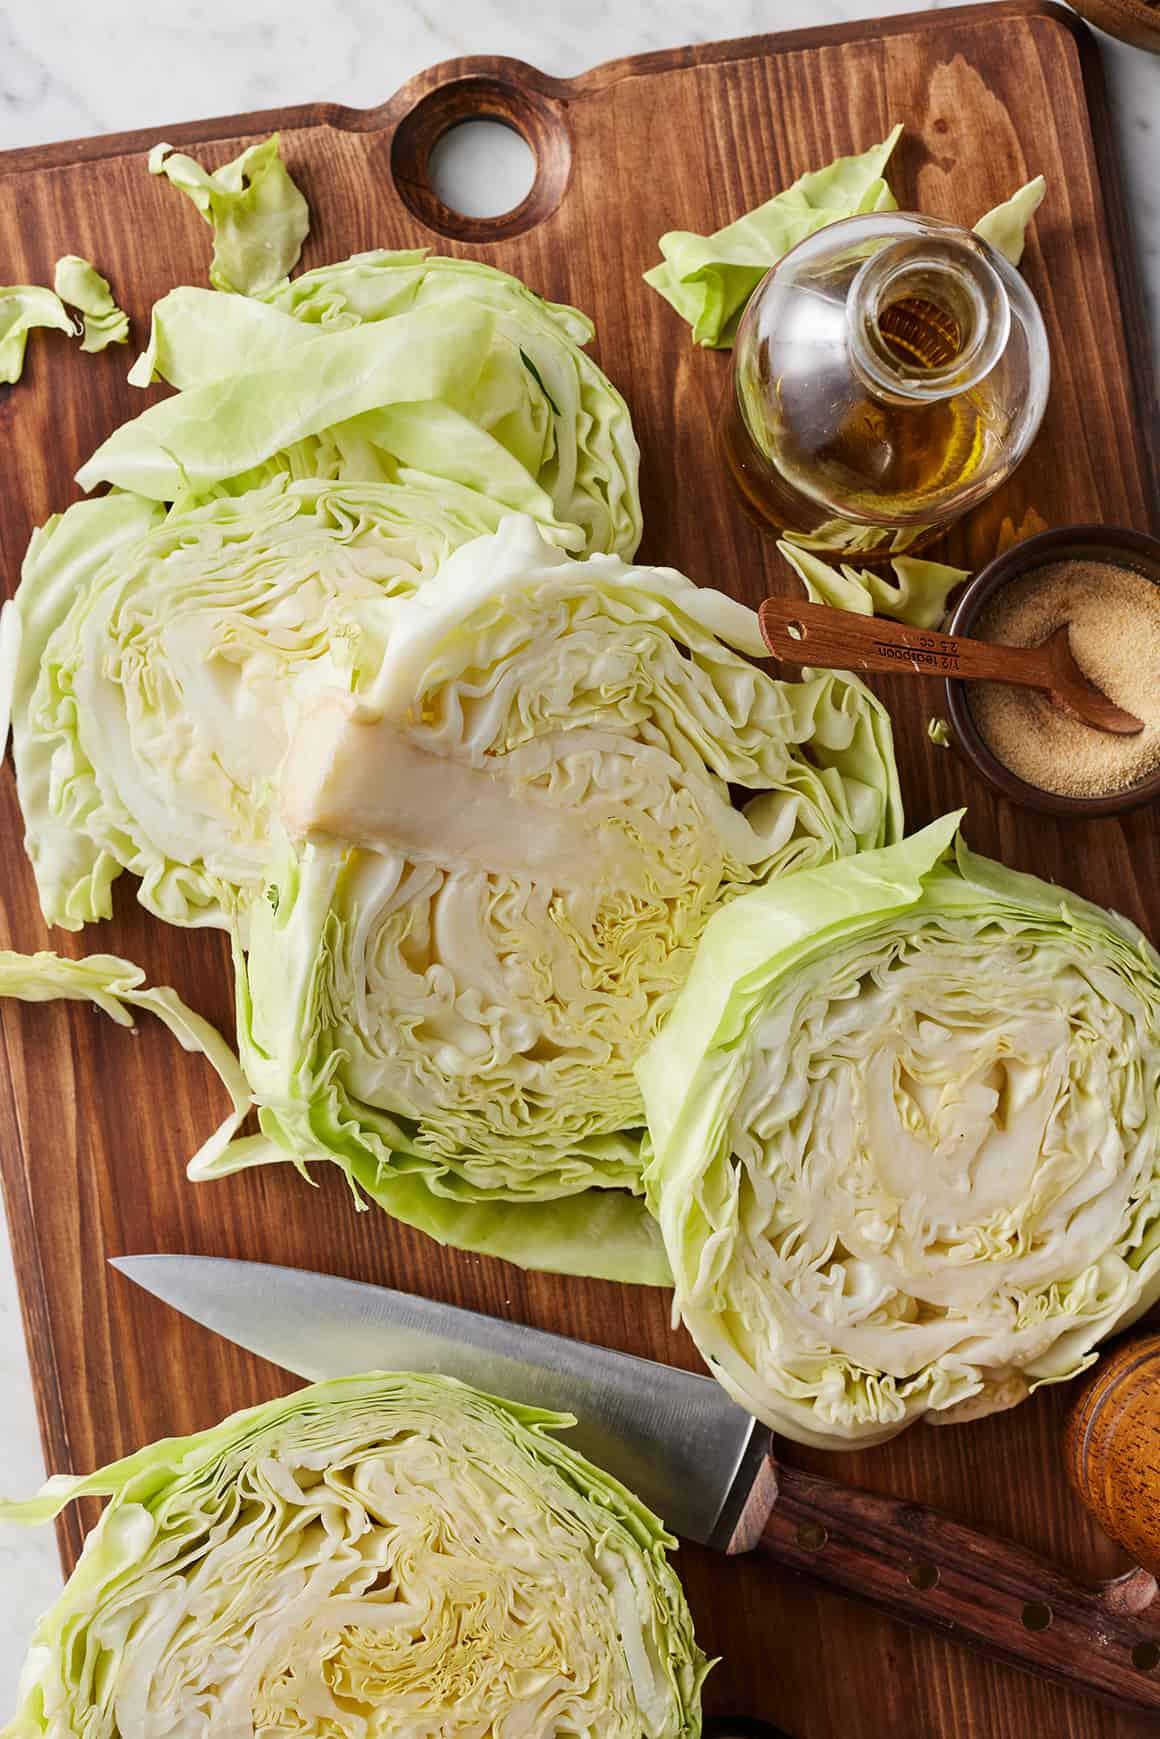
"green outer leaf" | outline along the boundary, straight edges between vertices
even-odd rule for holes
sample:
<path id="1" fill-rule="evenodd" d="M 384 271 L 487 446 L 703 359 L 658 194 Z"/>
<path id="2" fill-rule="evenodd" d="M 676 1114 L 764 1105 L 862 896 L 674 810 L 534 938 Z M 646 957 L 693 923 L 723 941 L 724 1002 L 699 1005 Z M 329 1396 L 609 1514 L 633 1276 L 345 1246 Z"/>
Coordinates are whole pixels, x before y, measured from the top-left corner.
<path id="1" fill-rule="evenodd" d="M 860 155 L 842 158 L 825 168 L 803 176 L 790 187 L 711 236 L 673 230 L 660 238 L 663 262 L 644 274 L 645 281 L 662 295 L 692 327 L 694 343 L 707 347 L 731 348 L 744 307 L 764 275 L 791 247 L 833 222 L 867 212 L 896 209 L 897 203 L 882 175 L 903 127 L 897 125 L 885 141 Z M 1040 175 L 978 221 L 974 231 L 999 250 L 1015 266 L 1023 254 L 1026 226 L 1044 198 L 1045 180 Z"/>
<path id="2" fill-rule="evenodd" d="M 59 298 L 53 291 L 41 286 L 18 285 L 0 288 L 0 384 L 17 382 L 21 378 L 28 333 L 35 328 L 57 329 L 75 336 L 75 327 Z"/>
<path id="3" fill-rule="evenodd" d="M 261 295 L 282 283 L 297 262 L 310 227 L 309 207 L 279 156 L 279 134 L 274 134 L 213 173 L 205 170 L 194 160 L 162 142 L 153 148 L 147 161 L 150 174 L 166 176 L 172 185 L 189 196 L 215 235 L 210 281 L 218 290 L 249 295 Z"/>
<path id="4" fill-rule="evenodd" d="M 158 374 L 185 390 L 283 357 L 291 346 L 327 333 L 337 336 L 363 324 L 390 324 L 436 308 L 452 324 L 462 311 L 487 312 L 494 322 L 490 356 L 472 414 L 493 448 L 501 444 L 551 498 L 558 520 L 580 527 L 584 552 L 611 551 L 630 558 L 640 541 L 641 517 L 637 481 L 639 456 L 626 403 L 582 347 L 594 336 L 590 320 L 576 309 L 546 301 L 514 277 L 479 263 L 416 251 L 367 253 L 302 276 L 257 306 L 183 287 L 156 304 L 149 346 L 130 375 L 141 386 Z M 464 431 L 432 429 L 426 443 L 426 467 L 446 475 L 450 454 L 463 454 Z M 509 500 L 513 511 L 538 511 L 526 501 Z M 399 455 L 407 464 L 420 464 L 412 449 Z M 481 459 L 459 460 L 481 473 Z"/>
<path id="5" fill-rule="evenodd" d="M 76 475 L 85 490 L 105 481 L 158 501 L 173 501 L 186 490 L 199 494 L 255 468 L 306 437 L 385 406 L 408 406 L 415 400 L 440 399 L 457 408 L 471 401 L 487 362 L 493 327 L 488 313 L 466 307 L 450 318 L 437 310 L 421 311 L 405 319 L 312 338 L 279 360 L 234 373 L 160 402 L 116 430 Z"/>
<path id="6" fill-rule="evenodd" d="M 193 1182 L 211 1181 L 265 1165 L 292 1164 L 309 1183 L 315 1183 L 310 1167 L 324 1161 L 338 1163 L 348 1179 L 356 1209 L 365 1210 L 370 1203 L 443 1246 L 506 1261 L 524 1269 L 671 1289 L 672 1276 L 660 1229 L 641 1196 L 624 1190 L 596 1189 L 540 1202 L 460 1198 L 431 1189 L 426 1173 L 386 1164 L 357 1123 L 366 1111 L 342 1110 L 343 1096 L 332 1098 L 338 1119 L 332 1131 L 325 1124 L 331 1105 L 324 1100 L 299 1119 L 260 1111 L 261 1137 L 238 1137 L 207 1155 L 204 1147 L 187 1168 Z M 405 1157 L 405 1137 L 399 1132 L 395 1154 Z"/>
<path id="7" fill-rule="evenodd" d="M 1024 250 L 1027 226 L 1043 201 L 1046 190 L 1046 180 L 1041 174 L 1023 186 L 1007 201 L 985 214 L 974 227 L 975 233 L 993 246 L 1014 266 L 1019 266 Z"/>
<path id="8" fill-rule="evenodd" d="M 69 930 L 112 914 L 110 887 L 118 872 L 117 858 L 76 826 L 71 806 L 76 786 L 59 776 L 60 763 L 52 754 L 26 748 L 25 726 L 32 737 L 39 721 L 31 716 L 32 697 L 46 670 L 46 652 L 53 634 L 77 599 L 85 597 L 101 570 L 163 518 L 161 507 L 132 495 L 115 492 L 96 500 L 77 503 L 33 532 L 24 562 L 20 587 L 0 613 L 0 747 L 5 740 L 12 719 L 18 795 L 26 827 L 25 844 L 35 872 L 39 897 L 47 920 Z"/>
<path id="9" fill-rule="evenodd" d="M 936 1423 L 1012 1406 L 1040 1384 L 1069 1378 L 1092 1362 L 1096 1342 L 1134 1320 L 1160 1295 L 1160 957 L 1129 922 L 1053 886 L 976 856 L 955 840 L 958 816 L 947 816 L 901 844 L 807 871 L 742 897 L 711 920 L 674 1013 L 638 1065 L 653 1148 L 644 1183 L 666 1239 L 681 1315 L 728 1392 L 776 1429 L 803 1442 L 829 1447 L 883 1441 L 924 1412 Z M 877 1105 L 869 1073 L 878 1054 L 898 1057 L 893 1115 L 910 1156 L 866 1142 L 850 1153 L 849 1108 Z M 912 1009 L 885 975 L 905 944 L 915 959 L 937 946 L 931 1002 Z M 954 1093 L 937 1071 L 956 1044 L 965 1056 L 1011 1058 L 996 1121 L 984 1065 Z M 897 1229 L 868 1256 L 848 1246 L 855 1200 L 875 1213 L 897 1191 Z M 1059 1085 L 1036 1064 L 1036 1045 L 1072 1045 Z M 972 1159 L 961 1183 L 968 1219 L 944 1218 L 959 1186 L 952 1163 L 955 1140 Z M 1045 1039 L 1043 998 L 1053 988 L 1066 1037 Z M 900 1019 L 921 1041 L 918 1061 L 887 1044 Z M 798 1010 L 823 1006 L 832 981 L 831 1027 L 814 1033 Z M 1049 1151 L 1019 1147 L 1019 1130 L 1056 1129 Z M 931 1199 L 892 1180 L 922 1164 Z M 829 1209 L 834 1164 L 851 1168 L 841 1187 L 842 1214 Z M 858 1029 L 855 986 L 883 1028 Z M 1004 950 L 1018 963 L 1006 992 Z M 1039 1000 L 1019 995 L 1024 970 Z M 914 1275 L 903 1264 L 917 1239 Z M 824 1108 L 834 1131 L 812 1121 Z"/>
<path id="10" fill-rule="evenodd" d="M 833 221 L 867 212 L 896 208 L 896 202 L 882 175 L 903 128 L 899 123 L 885 140 L 859 155 L 840 158 L 823 169 L 807 173 L 764 204 L 708 237 L 682 231 L 669 232 L 659 240 L 664 262 L 644 274 L 645 281 L 658 291 L 692 327 L 694 342 L 705 347 L 731 348 L 745 304 L 762 277 L 790 248 Z"/>
<path id="11" fill-rule="evenodd" d="M 892 585 L 884 576 L 869 569 L 858 570 L 846 563 L 835 570 L 810 551 L 783 539 L 776 544 L 779 552 L 802 581 L 812 601 L 864 616 L 883 615 L 924 628 L 936 627 L 946 615 L 948 593 L 968 577 L 968 571 L 943 564 L 905 556 L 895 557 L 891 563 L 897 583 Z"/>
<path id="12" fill-rule="evenodd" d="M 231 1114 L 197 1152 L 190 1164 L 195 1168 L 210 1167 L 226 1149 L 253 1105 L 248 1084 L 235 1053 L 211 1024 L 188 1007 L 171 987 L 145 987 L 143 970 L 127 960 L 109 955 L 91 955 L 75 961 L 49 952 L 26 955 L 0 949 L 0 996 L 28 1002 L 43 1002 L 61 999 L 90 1002 L 121 1026 L 134 1026 L 132 1009 L 149 1011 L 167 1027 L 187 1053 L 204 1055 L 228 1091 L 234 1106 Z"/>
<path id="13" fill-rule="evenodd" d="M 520 355 L 521 365 L 541 390 L 548 421 L 542 457 L 529 467 L 553 500 L 558 517 L 583 529 L 585 553 L 611 552 L 630 560 L 640 541 L 642 525 L 638 488 L 639 455 L 627 404 L 596 362 L 582 348 L 594 337 L 593 323 L 579 309 L 545 300 L 517 278 L 484 264 L 435 254 L 378 251 L 305 274 L 269 298 L 274 305 L 307 325 L 336 329 L 358 321 L 380 321 L 414 308 L 440 306 L 450 315 L 464 300 L 488 308 L 495 318 L 497 338 Z"/>
<path id="14" fill-rule="evenodd" d="M 129 318 L 117 305 L 108 282 L 87 260 L 75 255 L 64 255 L 56 263 L 54 286 L 57 297 L 83 314 L 83 331 L 82 350 L 91 353 L 101 351 L 110 345 L 128 342 Z"/>
<path id="15" fill-rule="evenodd" d="M 8 1739 L 111 1739 L 118 1732 L 179 1720 L 191 1738 L 224 1728 L 223 1697 L 240 1693 L 247 1721 L 258 1682 L 311 1730 L 328 1696 L 317 1655 L 346 1663 L 346 1709 L 391 1701 L 391 1732 L 481 1732 L 490 1714 L 531 1718 L 553 1681 L 541 1671 L 520 1672 L 519 1640 L 533 1626 L 565 1653 L 557 1691 L 589 1732 L 611 1739 L 697 1739 L 705 1661 L 667 1551 L 676 1545 L 657 1518 L 629 1491 L 556 1437 L 572 1418 L 494 1398 L 438 1376 L 371 1374 L 321 1383 L 233 1416 L 203 1432 L 155 1443 L 89 1476 L 53 1478 L 31 1502 L 0 1505 L 5 1520 L 42 1524 L 84 1495 L 110 1498 L 64 1591 L 37 1627 Z M 400 1619 L 414 1603 L 413 1681 L 388 1626 L 358 1625 L 385 1612 L 370 1592 L 376 1582 L 393 1584 Z M 424 1645 L 424 1611 L 431 1635 L 447 1638 L 443 1658 Z M 205 1638 L 218 1642 L 212 1678 L 206 1680 Z M 474 1651 L 469 1672 L 445 1682 L 442 1669 L 467 1668 L 466 1646 Z M 505 1698 L 501 1679 L 510 1648 L 512 1684 Z M 559 1612 L 544 1613 L 547 1588 L 561 1601 Z M 471 1643 L 460 1640 L 459 1605 Z"/>

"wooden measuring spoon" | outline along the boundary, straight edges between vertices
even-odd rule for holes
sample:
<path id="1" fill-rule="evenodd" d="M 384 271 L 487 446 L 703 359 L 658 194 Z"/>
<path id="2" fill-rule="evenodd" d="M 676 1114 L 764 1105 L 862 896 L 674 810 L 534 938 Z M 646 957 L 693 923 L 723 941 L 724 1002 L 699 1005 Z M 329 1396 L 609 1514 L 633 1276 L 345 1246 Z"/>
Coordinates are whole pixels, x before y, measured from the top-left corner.
<path id="1" fill-rule="evenodd" d="M 1019 648 L 921 629 L 887 619 L 859 616 L 828 606 L 777 597 L 764 600 L 758 612 L 762 635 L 771 652 L 780 659 L 817 668 L 893 672 L 910 675 L 989 680 L 1030 687 L 1047 694 L 1053 705 L 1094 728 L 1128 736 L 1142 731 L 1143 722 L 1114 704 L 1082 671 L 1071 653 L 1066 623 L 1039 647 Z"/>

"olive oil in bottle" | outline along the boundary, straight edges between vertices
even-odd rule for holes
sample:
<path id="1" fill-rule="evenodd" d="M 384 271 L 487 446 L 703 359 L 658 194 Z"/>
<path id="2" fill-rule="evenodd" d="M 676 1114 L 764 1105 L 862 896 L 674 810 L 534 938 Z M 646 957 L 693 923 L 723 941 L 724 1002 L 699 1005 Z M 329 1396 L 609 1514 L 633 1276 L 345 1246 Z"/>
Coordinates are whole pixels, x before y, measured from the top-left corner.
<path id="1" fill-rule="evenodd" d="M 1049 381 L 1048 349 L 1038 309 L 1018 273 L 977 237 L 947 224 L 901 213 L 878 213 L 828 226 L 787 254 L 760 284 L 741 323 L 721 422 L 720 443 L 725 466 L 751 512 L 809 548 L 847 552 L 871 561 L 923 545 L 998 486 L 1020 461 L 1041 422 Z"/>

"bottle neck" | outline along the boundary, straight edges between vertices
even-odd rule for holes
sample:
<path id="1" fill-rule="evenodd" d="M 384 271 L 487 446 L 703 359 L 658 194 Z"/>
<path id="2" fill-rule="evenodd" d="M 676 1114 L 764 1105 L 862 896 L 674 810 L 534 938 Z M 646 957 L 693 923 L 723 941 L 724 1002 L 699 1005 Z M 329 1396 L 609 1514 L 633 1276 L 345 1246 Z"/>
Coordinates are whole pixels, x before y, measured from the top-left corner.
<path id="1" fill-rule="evenodd" d="M 1012 322 L 1008 294 L 983 245 L 971 236 L 956 237 L 902 238 L 878 249 L 859 270 L 847 292 L 846 313 L 850 362 L 868 392 L 896 403 L 927 403 L 950 398 L 966 390 L 988 375 L 1005 350 Z"/>

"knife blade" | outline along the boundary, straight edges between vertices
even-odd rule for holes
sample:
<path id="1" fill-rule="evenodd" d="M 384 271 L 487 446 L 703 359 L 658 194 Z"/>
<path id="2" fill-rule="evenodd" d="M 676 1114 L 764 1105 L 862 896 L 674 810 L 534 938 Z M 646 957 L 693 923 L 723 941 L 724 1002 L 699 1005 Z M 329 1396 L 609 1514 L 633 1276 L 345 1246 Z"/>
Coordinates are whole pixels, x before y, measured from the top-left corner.
<path id="1" fill-rule="evenodd" d="M 770 1435 L 710 1378 L 408 1293 L 309 1271 L 225 1258 L 151 1254 L 110 1259 L 112 1266 L 171 1307 L 257 1355 L 311 1381 L 380 1370 L 438 1372 L 515 1401 L 576 1415 L 568 1442 L 639 1495 L 680 1536 L 706 1544 L 726 1538 L 736 1516 L 735 1492 L 742 1499 L 769 1450 Z"/>
<path id="2" fill-rule="evenodd" d="M 111 1259 L 120 1272 L 183 1314 L 297 1375 L 316 1380 L 382 1368 L 444 1373 L 516 1400 L 577 1415 L 570 1443 L 634 1490 L 681 1536 L 735 1554 L 759 1550 L 785 1567 L 999 1659 L 1138 1710 L 1160 1710 L 1160 1605 L 1155 1578 L 1140 1569 L 1095 1586 L 1079 1583 L 1061 1567 L 1007 1539 L 981 1532 L 932 1509 L 838 1483 L 774 1461 L 771 1435 L 732 1402 L 712 1379 L 410 1294 L 313 1272 L 221 1258 L 142 1255 Z"/>

